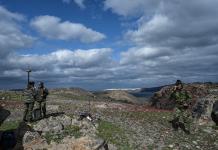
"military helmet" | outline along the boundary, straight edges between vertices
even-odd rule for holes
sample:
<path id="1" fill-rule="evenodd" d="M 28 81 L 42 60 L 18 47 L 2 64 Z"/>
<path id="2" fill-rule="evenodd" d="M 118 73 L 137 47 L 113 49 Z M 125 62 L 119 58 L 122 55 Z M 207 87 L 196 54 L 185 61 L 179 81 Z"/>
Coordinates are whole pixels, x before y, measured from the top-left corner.
<path id="1" fill-rule="evenodd" d="M 175 84 L 176 86 L 181 85 L 183 84 L 181 80 L 177 80 Z"/>
<path id="2" fill-rule="evenodd" d="M 43 87 L 44 85 L 44 83 L 42 82 L 40 82 L 38 83 L 39 87 Z"/>
<path id="3" fill-rule="evenodd" d="M 35 83 L 34 81 L 33 81 L 29 81 L 29 85 L 33 85 L 34 87 Z"/>

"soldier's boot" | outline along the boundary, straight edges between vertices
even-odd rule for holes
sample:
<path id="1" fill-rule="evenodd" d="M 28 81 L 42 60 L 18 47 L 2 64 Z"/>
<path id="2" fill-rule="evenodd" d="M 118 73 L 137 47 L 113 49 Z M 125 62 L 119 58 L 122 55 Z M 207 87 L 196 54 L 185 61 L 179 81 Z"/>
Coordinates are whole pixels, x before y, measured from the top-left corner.
<path id="1" fill-rule="evenodd" d="M 44 119 L 46 116 L 46 103 L 44 101 L 42 104 L 42 110 L 41 108 L 42 111 L 42 115 Z"/>
<path id="2" fill-rule="evenodd" d="M 179 118 L 176 118 L 174 119 L 170 121 L 168 121 L 172 124 L 172 128 L 176 131 L 178 130 L 179 126 L 178 122 L 179 124 L 178 119 Z"/>
<path id="3" fill-rule="evenodd" d="M 26 123 L 27 119 L 28 108 L 25 108 L 23 119 L 24 123 L 25 121 Z"/>
<path id="4" fill-rule="evenodd" d="M 179 126 L 186 134 L 190 134 L 190 130 L 186 128 L 184 123 L 179 122 Z"/>

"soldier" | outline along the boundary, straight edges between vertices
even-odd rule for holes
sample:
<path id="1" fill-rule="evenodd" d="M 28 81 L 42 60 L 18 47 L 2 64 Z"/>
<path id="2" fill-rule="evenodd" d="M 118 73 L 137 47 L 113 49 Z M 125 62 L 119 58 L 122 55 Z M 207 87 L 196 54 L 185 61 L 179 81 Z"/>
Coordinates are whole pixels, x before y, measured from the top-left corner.
<path id="1" fill-rule="evenodd" d="M 36 97 L 37 105 L 37 109 L 41 110 L 40 111 L 40 116 L 41 118 L 46 117 L 46 100 L 48 93 L 49 95 L 47 88 L 44 87 L 44 83 L 43 82 L 39 82 L 38 88 L 37 91 L 37 97 L 36 95 L 37 99 Z"/>
<path id="2" fill-rule="evenodd" d="M 29 122 L 33 121 L 32 114 L 34 106 L 35 97 L 36 93 L 34 86 L 34 82 L 32 81 L 31 80 L 28 84 L 26 89 L 25 89 L 23 94 L 24 98 L 25 109 L 24 114 L 23 121 L 27 122 L 25 121 Z"/>
<path id="3" fill-rule="evenodd" d="M 180 127 L 185 133 L 190 134 L 191 115 L 191 114 L 188 109 L 191 103 L 191 98 L 187 91 L 183 90 L 183 85 L 181 81 L 179 80 L 177 80 L 177 81 L 174 88 L 173 93 L 172 93 L 170 98 L 175 101 L 175 107 L 173 116 L 173 120 L 169 122 L 173 123 L 172 124 L 172 126 L 176 131 Z"/>

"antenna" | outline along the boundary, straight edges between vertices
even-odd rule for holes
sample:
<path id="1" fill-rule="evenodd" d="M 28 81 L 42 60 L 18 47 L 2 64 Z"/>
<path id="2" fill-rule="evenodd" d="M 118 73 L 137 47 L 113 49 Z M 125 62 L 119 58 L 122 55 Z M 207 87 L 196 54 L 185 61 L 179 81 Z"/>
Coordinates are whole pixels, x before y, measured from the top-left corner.
<path id="1" fill-rule="evenodd" d="M 30 72 L 32 72 L 32 71 L 28 65 L 28 69 L 26 71 L 28 76 L 27 81 L 27 85 L 29 83 L 30 79 Z"/>

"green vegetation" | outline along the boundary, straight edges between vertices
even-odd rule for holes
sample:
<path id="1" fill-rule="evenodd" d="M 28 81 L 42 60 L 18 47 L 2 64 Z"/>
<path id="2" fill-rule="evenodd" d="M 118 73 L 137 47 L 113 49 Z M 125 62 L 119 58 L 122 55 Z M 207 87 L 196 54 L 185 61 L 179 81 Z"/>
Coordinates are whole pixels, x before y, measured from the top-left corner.
<path id="1" fill-rule="evenodd" d="M 81 137 L 80 128 L 79 126 L 72 125 L 67 127 L 64 129 L 64 135 L 75 136 L 73 137 L 77 138 Z"/>
<path id="2" fill-rule="evenodd" d="M 17 121 L 5 121 L 0 127 L 0 131 L 13 130 L 17 128 L 18 128 L 19 124 L 19 122 Z"/>
<path id="3" fill-rule="evenodd" d="M 53 141 L 59 143 L 65 138 L 63 137 L 70 136 L 75 136 L 73 137 L 77 138 L 81 137 L 80 128 L 78 126 L 72 125 L 67 127 L 66 127 L 63 132 L 64 133 L 57 133 L 47 132 L 44 136 L 44 137 L 49 144 L 52 142 L 50 141 Z"/>
<path id="4" fill-rule="evenodd" d="M 22 100 L 23 97 L 22 92 L 10 91 L 0 91 L 0 100 Z"/>
<path id="5" fill-rule="evenodd" d="M 63 99 L 78 100 L 89 100 L 91 98 L 92 100 L 92 97 L 91 97 L 84 95 L 76 95 L 68 93 L 58 93 L 57 94 L 53 94 L 51 95 L 59 98 L 59 99 Z"/>
<path id="6" fill-rule="evenodd" d="M 98 133 L 97 135 L 102 138 L 108 141 L 113 144 L 115 144 L 118 148 L 123 150 L 127 150 L 131 149 L 130 144 L 129 145 L 128 140 L 125 134 L 123 129 L 116 125 L 106 121 L 99 121 L 99 125 L 97 131 L 98 129 Z"/>

